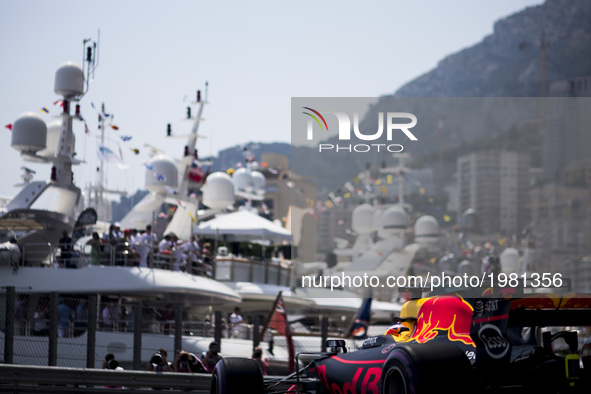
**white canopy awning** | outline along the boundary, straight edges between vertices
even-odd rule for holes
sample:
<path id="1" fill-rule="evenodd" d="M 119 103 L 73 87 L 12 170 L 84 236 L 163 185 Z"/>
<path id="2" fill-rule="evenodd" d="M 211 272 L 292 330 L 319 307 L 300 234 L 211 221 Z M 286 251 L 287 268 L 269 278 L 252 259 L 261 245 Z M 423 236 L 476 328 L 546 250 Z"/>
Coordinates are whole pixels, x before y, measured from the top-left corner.
<path id="1" fill-rule="evenodd" d="M 289 231 L 273 222 L 247 210 L 241 210 L 233 213 L 219 215 L 215 218 L 205 222 L 199 223 L 194 229 L 194 234 L 215 237 L 229 241 L 241 241 L 264 240 L 276 242 L 280 242 L 285 240 L 289 241 L 293 238 Z"/>

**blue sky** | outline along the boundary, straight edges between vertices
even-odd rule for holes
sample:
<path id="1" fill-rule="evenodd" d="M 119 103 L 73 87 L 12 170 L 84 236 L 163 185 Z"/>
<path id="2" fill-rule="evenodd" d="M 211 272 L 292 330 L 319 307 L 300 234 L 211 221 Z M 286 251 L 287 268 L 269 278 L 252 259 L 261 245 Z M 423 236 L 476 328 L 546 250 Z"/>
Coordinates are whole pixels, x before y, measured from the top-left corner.
<path id="1" fill-rule="evenodd" d="M 51 104 L 58 98 L 53 89 L 55 70 L 64 62 L 70 60 L 81 63 L 83 38 L 96 38 L 100 28 L 100 63 L 89 91 L 82 101 L 82 113 L 88 121 L 91 134 L 85 135 L 81 124 L 75 125 L 77 154 L 88 163 L 74 168 L 76 183 L 81 187 L 95 181 L 97 120 L 90 103 L 105 103 L 120 131 L 110 131 L 108 137 L 115 150 L 120 148 L 130 170 L 122 171 L 113 166 L 107 170 L 107 187 L 133 192 L 144 184 L 144 162 L 148 157 L 145 143 L 158 146 L 174 157 L 181 155 L 185 139 L 165 139 L 166 124 L 171 122 L 174 134 L 187 134 L 192 123 L 182 121 L 187 103 L 182 101 L 209 82 L 209 105 L 205 107 L 200 133 L 208 138 L 198 140 L 199 153 L 204 157 L 226 148 L 251 141 L 262 142 L 290 142 L 290 97 L 374 97 L 392 93 L 405 83 L 435 67 L 445 56 L 475 44 L 492 32 L 495 21 L 532 5 L 542 4 L 542 0 L 367 1 L 307 1 L 289 2 L 267 1 L 112 1 L 25 1 L 0 1 L 0 12 L 4 17 L 0 29 L 0 124 L 0 165 L 5 169 L 0 188 L 0 195 L 13 196 L 19 191 L 13 185 L 20 182 L 20 167 L 24 165 L 37 171 L 36 179 L 47 179 L 50 166 L 22 162 L 18 152 L 10 147 L 11 135 L 3 126 L 14 121 L 20 114 L 47 106 L 54 115 L 60 110 Z M 119 135 L 132 135 L 132 141 L 122 142 Z M 140 148 L 140 155 L 134 157 L 130 148 Z M 47 122 L 51 121 L 51 115 L 42 115 Z"/>

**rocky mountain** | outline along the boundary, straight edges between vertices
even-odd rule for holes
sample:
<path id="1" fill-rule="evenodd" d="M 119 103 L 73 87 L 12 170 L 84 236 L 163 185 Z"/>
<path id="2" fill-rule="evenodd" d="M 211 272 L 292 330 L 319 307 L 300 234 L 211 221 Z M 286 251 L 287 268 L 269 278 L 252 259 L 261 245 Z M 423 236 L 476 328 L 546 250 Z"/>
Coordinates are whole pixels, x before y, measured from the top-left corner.
<path id="1" fill-rule="evenodd" d="M 406 145 L 404 149 L 415 157 L 415 166 L 438 167 L 438 150 L 440 139 L 437 133 L 439 118 L 445 116 L 443 154 L 444 176 L 449 180 L 455 170 L 457 155 L 466 152 L 493 147 L 531 152 L 533 166 L 541 166 L 540 153 L 542 148 L 537 133 L 539 126 L 539 102 L 527 101 L 526 97 L 539 97 L 542 90 L 542 69 L 545 68 L 545 88 L 548 96 L 556 95 L 552 85 L 573 78 L 591 75 L 591 0 L 548 0 L 541 5 L 528 8 L 495 22 L 493 33 L 471 47 L 459 51 L 441 60 L 435 69 L 405 84 L 392 95 L 382 97 L 370 109 L 359 127 L 365 131 L 377 130 L 378 113 L 392 111 L 392 108 L 401 108 L 416 115 L 420 120 L 414 130 L 420 137 L 420 143 Z M 385 161 L 387 166 L 395 162 L 391 155 L 355 154 L 331 154 L 318 157 L 312 148 L 292 147 L 291 152 L 292 165 L 296 173 L 316 179 L 321 188 L 330 190 L 342 186 L 352 175 L 363 171 L 368 164 L 375 169 Z M 232 155 L 228 163 L 239 158 L 238 148 Z M 499 97 L 518 97 L 523 101 L 497 99 Z M 338 144 L 338 140 L 333 136 L 327 143 Z M 470 100 L 475 97 L 488 99 Z"/>
<path id="2" fill-rule="evenodd" d="M 395 92 L 395 96 L 408 97 L 539 97 L 542 87 L 542 70 L 541 59 L 545 57 L 546 90 L 554 83 L 567 79 L 591 74 L 591 3 L 587 0 L 548 0 L 542 5 L 531 7 L 495 22 L 493 33 L 475 45 L 448 56 L 439 62 L 436 68 L 406 84 Z"/>
<path id="3" fill-rule="evenodd" d="M 277 153 L 289 157 L 291 149 L 290 145 L 286 143 L 256 143 L 252 142 L 244 145 L 238 145 L 226 149 L 219 152 L 217 157 L 212 158 L 212 171 L 225 171 L 230 168 L 234 168 L 237 163 L 244 163 L 244 150 L 247 149 L 259 160 L 261 160 L 261 156 L 266 153 Z"/>
<path id="4" fill-rule="evenodd" d="M 461 105 L 452 99 L 445 103 L 445 98 L 466 97 L 540 97 L 542 81 L 541 55 L 545 57 L 546 92 L 552 96 L 552 84 L 572 78 L 591 75 L 591 0 L 548 0 L 541 5 L 528 8 L 495 22 L 493 33 L 471 47 L 463 49 L 442 59 L 436 68 L 404 85 L 391 95 L 383 97 L 370 109 L 361 123 L 362 130 L 375 130 L 377 126 L 377 112 L 386 112 L 404 102 L 407 111 L 420 115 L 421 122 L 417 127 L 421 143 L 408 148 L 415 158 L 415 165 L 435 167 L 438 163 L 437 148 L 439 139 L 436 133 L 440 112 L 447 114 L 445 126 L 445 173 L 448 178 L 455 169 L 455 159 L 460 153 L 494 146 L 506 149 L 531 150 L 533 166 L 540 165 L 540 151 L 539 140 L 536 136 L 537 125 L 535 119 L 523 119 L 524 107 L 508 107 L 507 103 L 491 101 L 490 105 L 479 106 L 468 101 Z M 365 170 L 368 164 L 375 169 L 383 163 L 392 166 L 395 162 L 391 155 L 332 154 L 320 157 L 314 154 L 317 148 L 293 147 L 288 144 L 250 143 L 250 149 L 257 158 L 266 152 L 278 153 L 289 156 L 295 173 L 317 181 L 321 190 L 333 190 L 340 187 L 354 175 Z M 212 171 L 224 171 L 243 160 L 243 146 L 236 146 L 220 152 L 213 160 Z M 438 111 L 432 111 L 420 98 L 441 98 Z M 454 122 L 461 110 L 473 114 L 469 121 Z M 501 118 L 492 116 L 498 109 L 500 104 L 505 117 Z M 486 123 L 488 128 L 481 128 L 479 123 Z M 515 124 L 515 119 L 522 119 L 521 124 Z M 326 142 L 338 144 L 334 138 Z M 542 50 L 542 38 L 545 46 Z"/>
<path id="5" fill-rule="evenodd" d="M 541 166 L 540 109 L 540 103 L 526 97 L 540 97 L 544 90 L 547 96 L 566 96 L 565 90 L 554 89 L 570 79 L 591 76 L 591 0 L 548 0 L 541 5 L 528 8 L 495 22 L 493 33 L 477 44 L 450 55 L 440 61 L 436 68 L 402 86 L 392 95 L 382 97 L 370 109 L 361 123 L 361 130 L 377 130 L 378 113 L 401 108 L 416 115 L 421 120 L 413 130 L 420 136 L 420 143 L 407 145 L 404 150 L 415 157 L 414 165 L 434 168 L 443 165 L 444 182 L 449 182 L 455 170 L 457 156 L 463 153 L 489 148 L 530 151 L 533 166 Z M 356 154 L 331 157 L 333 167 L 342 168 L 355 163 L 357 168 L 363 168 L 362 159 L 374 166 L 383 161 L 383 157 Z M 336 173 L 325 179 L 329 185 L 345 182 Z M 443 141 L 437 133 L 439 119 L 444 119 Z M 311 168 L 321 168 L 310 159 L 305 164 Z M 444 162 L 440 162 L 440 148 Z M 334 137 L 329 143 L 338 143 Z"/>

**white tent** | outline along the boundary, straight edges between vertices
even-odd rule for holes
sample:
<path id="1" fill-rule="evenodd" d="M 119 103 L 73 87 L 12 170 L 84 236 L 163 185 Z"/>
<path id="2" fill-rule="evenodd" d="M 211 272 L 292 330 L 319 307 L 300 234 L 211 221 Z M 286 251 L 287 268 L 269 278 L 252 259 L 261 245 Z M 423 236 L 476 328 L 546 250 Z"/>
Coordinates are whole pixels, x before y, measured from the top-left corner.
<path id="1" fill-rule="evenodd" d="M 273 222 L 247 210 L 240 210 L 233 213 L 219 215 L 215 218 L 205 222 L 201 223 L 194 228 L 194 234 L 199 235 L 205 235 L 228 241 L 241 241 L 264 240 L 268 241 L 279 242 L 292 239 L 292 235 L 289 231 Z"/>

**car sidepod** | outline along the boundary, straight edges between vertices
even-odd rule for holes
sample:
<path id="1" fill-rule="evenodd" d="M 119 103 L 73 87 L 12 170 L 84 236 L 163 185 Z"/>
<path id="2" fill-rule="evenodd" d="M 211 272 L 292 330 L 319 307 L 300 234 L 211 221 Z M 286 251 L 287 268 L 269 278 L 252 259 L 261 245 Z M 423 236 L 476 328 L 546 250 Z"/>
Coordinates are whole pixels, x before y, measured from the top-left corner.
<path id="1" fill-rule="evenodd" d="M 341 353 L 315 361 L 315 371 L 320 382 L 329 392 L 336 393 L 379 393 L 379 383 L 382 371 L 382 367 L 388 355 L 397 345 L 391 336 L 382 335 L 366 339 L 363 346 L 359 350 L 349 353 Z"/>

